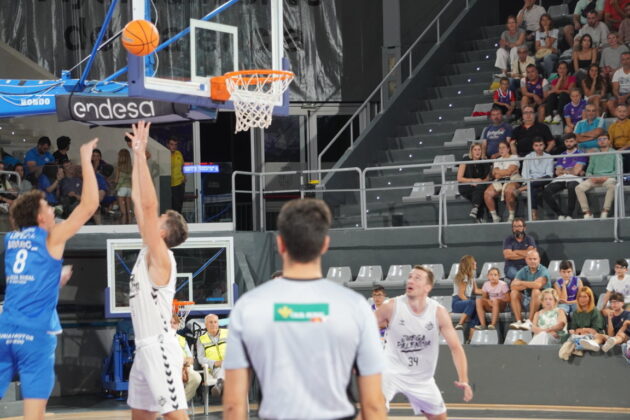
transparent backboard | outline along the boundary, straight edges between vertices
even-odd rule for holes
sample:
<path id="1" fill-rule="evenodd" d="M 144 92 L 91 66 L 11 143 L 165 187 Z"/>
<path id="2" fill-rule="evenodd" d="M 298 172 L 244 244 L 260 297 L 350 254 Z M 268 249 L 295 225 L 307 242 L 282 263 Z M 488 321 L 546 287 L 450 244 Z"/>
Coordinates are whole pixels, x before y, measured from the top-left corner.
<path id="1" fill-rule="evenodd" d="M 215 102 L 210 99 L 211 89 L 210 78 L 238 70 L 264 69 L 283 70 L 283 0 L 189 0 L 183 1 L 161 0 L 131 0 L 133 19 L 145 19 L 153 21 L 160 34 L 160 43 L 179 38 L 162 49 L 145 57 L 137 57 L 129 54 L 129 82 L 130 95 L 216 108 L 232 109 L 231 102 Z"/>
<path id="2" fill-rule="evenodd" d="M 194 302 L 191 313 L 201 313 L 214 312 L 231 309 L 234 302 L 234 274 L 233 241 L 231 237 L 214 237 L 210 238 L 190 238 L 183 244 L 172 250 L 177 264 L 177 275 L 175 299 Z M 108 282 L 106 305 L 106 316 L 111 317 L 128 316 L 130 312 L 129 307 L 129 282 L 131 273 L 142 245 L 141 239 L 108 239 L 107 246 Z"/>

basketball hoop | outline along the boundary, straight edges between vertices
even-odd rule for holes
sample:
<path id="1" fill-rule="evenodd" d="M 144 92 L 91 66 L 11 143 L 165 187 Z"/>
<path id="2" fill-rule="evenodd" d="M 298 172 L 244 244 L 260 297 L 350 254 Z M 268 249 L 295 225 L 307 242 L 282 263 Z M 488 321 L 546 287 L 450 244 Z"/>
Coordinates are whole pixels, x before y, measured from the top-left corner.
<path id="1" fill-rule="evenodd" d="M 213 91 L 215 85 L 224 83 L 234 105 L 237 123 L 235 132 L 244 131 L 254 127 L 267 128 L 271 125 L 273 107 L 282 102 L 282 96 L 295 76 L 292 72 L 276 70 L 262 70 L 246 70 L 227 73 L 219 78 L 213 78 Z"/>
<path id="2" fill-rule="evenodd" d="M 180 301 L 174 298 L 173 303 L 173 313 L 179 317 L 179 330 L 183 329 L 185 326 L 186 319 L 190 312 L 195 302 L 189 301 Z"/>

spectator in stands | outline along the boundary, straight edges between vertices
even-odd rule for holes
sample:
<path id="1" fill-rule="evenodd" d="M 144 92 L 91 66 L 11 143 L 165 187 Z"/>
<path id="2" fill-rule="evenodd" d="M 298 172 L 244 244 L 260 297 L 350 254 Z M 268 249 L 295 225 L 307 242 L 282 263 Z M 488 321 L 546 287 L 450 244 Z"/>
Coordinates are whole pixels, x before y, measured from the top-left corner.
<path id="1" fill-rule="evenodd" d="M 509 86 L 511 81 L 506 77 L 502 77 L 500 80 L 500 85 L 498 89 L 494 91 L 493 98 L 493 105 L 492 109 L 496 109 L 500 110 L 502 114 L 508 119 L 512 117 L 516 104 L 516 98 L 514 92 L 511 91 Z"/>
<path id="2" fill-rule="evenodd" d="M 167 143 L 168 148 L 171 152 L 171 208 L 177 212 L 182 213 L 182 208 L 185 192 L 185 185 L 186 179 L 182 172 L 184 163 L 184 159 L 182 153 L 177 150 L 178 143 L 178 139 L 170 138 Z"/>
<path id="3" fill-rule="evenodd" d="M 54 162 L 54 158 L 49 152 L 51 144 L 50 139 L 44 136 L 39 138 L 37 146 L 29 150 L 26 154 L 24 159 L 26 172 L 27 174 L 34 173 L 37 177 L 40 174 L 44 165 Z"/>
<path id="4" fill-rule="evenodd" d="M 544 103 L 549 93 L 549 87 L 547 79 L 540 76 L 537 67 L 534 65 L 529 65 L 526 69 L 526 77 L 521 80 L 521 110 L 530 105 L 538 109 L 539 120 L 542 121 L 545 116 L 545 112 Z"/>
<path id="5" fill-rule="evenodd" d="M 179 329 L 180 319 L 178 315 L 174 314 L 171 319 L 171 326 L 175 333 L 179 344 L 182 350 L 184 362 L 183 365 L 182 377 L 184 384 L 184 388 L 186 397 L 186 401 L 191 401 L 194 397 L 202 379 L 200 374 L 194 370 L 194 358 L 185 337 L 177 333 Z"/>
<path id="6" fill-rule="evenodd" d="M 550 155 L 544 152 L 544 148 L 545 144 L 542 138 L 538 137 L 533 140 L 533 145 L 534 151 L 528 154 L 523 162 L 523 167 L 520 175 L 525 179 L 529 179 L 534 180 L 524 184 L 519 190 L 521 192 L 525 191 L 531 187 L 531 196 L 532 220 L 538 220 L 538 205 L 542 198 L 542 193 L 544 189 L 550 182 L 553 175 L 553 159 L 549 158 L 542 158 Z"/>
<path id="7" fill-rule="evenodd" d="M 565 133 L 573 133 L 574 128 L 578 121 L 582 120 L 583 112 L 587 103 L 582 97 L 581 92 L 579 88 L 573 88 L 570 92 L 570 102 L 566 104 L 563 110 L 563 114 L 565 122 Z"/>
<path id="8" fill-rule="evenodd" d="M 600 15 L 600 20 L 603 16 L 604 0 L 578 0 L 575 7 L 573 15 L 572 14 L 573 23 L 565 26 L 563 29 L 564 35 L 564 40 L 568 43 L 569 48 L 573 47 L 572 41 L 575 35 L 575 31 L 579 31 L 583 26 L 587 24 L 587 13 L 591 10 L 596 10 Z"/>
<path id="9" fill-rule="evenodd" d="M 618 259 L 615 263 L 614 269 L 615 275 L 611 276 L 606 287 L 606 292 L 602 300 L 602 308 L 605 316 L 607 316 L 609 302 L 613 293 L 618 293 L 622 295 L 625 308 L 630 310 L 630 277 L 628 274 L 628 261 L 624 259 Z"/>
<path id="10" fill-rule="evenodd" d="M 38 189 L 44 192 L 46 201 L 53 207 L 56 207 L 56 213 L 60 212 L 61 208 L 59 205 L 59 196 L 58 191 L 60 182 L 64 177 L 64 173 L 61 167 L 50 163 L 43 166 L 41 175 L 38 178 Z"/>
<path id="11" fill-rule="evenodd" d="M 604 23 L 600 21 L 600 15 L 596 11 L 592 10 L 587 13 L 587 24 L 581 27 L 575 38 L 583 38 L 584 35 L 590 35 L 592 42 L 592 47 L 600 49 L 606 43 L 609 32 L 608 26 Z"/>
<path id="12" fill-rule="evenodd" d="M 488 279 L 481 287 L 482 296 L 476 300 L 476 308 L 478 320 L 480 325 L 475 326 L 475 329 L 482 330 L 488 329 L 495 330 L 498 322 L 500 312 L 503 312 L 507 304 L 510 300 L 509 289 L 507 283 L 500 279 L 500 273 L 498 268 L 494 267 L 489 270 L 487 275 Z M 492 316 L 490 325 L 486 327 L 486 321 L 485 316 L 486 312 L 491 312 Z"/>
<path id="13" fill-rule="evenodd" d="M 473 163 L 474 161 L 482 159 L 482 146 L 478 143 L 473 143 L 470 147 L 468 155 L 464 160 L 472 163 L 463 163 L 459 165 L 457 176 L 459 193 L 473 204 L 469 214 L 470 217 L 480 222 L 484 220 L 484 209 L 483 202 L 484 192 L 488 185 L 484 183 L 490 179 L 490 164 L 484 163 Z M 500 114 L 497 110 L 493 110 L 494 115 L 493 118 Z"/>
<path id="14" fill-rule="evenodd" d="M 540 17 L 547 12 L 544 7 L 535 4 L 535 0 L 524 0 L 524 7 L 517 13 L 517 26 L 525 28 L 528 39 L 534 39 L 534 34 L 539 28 Z"/>
<path id="15" fill-rule="evenodd" d="M 531 345 L 543 345 L 558 344 L 562 336 L 566 335 L 567 319 L 565 312 L 558 308 L 559 297 L 556 291 L 550 287 L 541 292 L 540 296 L 542 304 L 542 309 L 537 312 L 533 318 L 531 329 L 534 335 L 528 344 Z"/>
<path id="16" fill-rule="evenodd" d="M 512 234 L 504 239 L 503 244 L 504 270 L 505 278 L 511 280 L 515 278 L 517 272 L 527 265 L 525 259 L 529 251 L 536 250 L 536 243 L 533 237 L 526 234 L 526 222 L 521 218 L 515 218 L 512 223 Z"/>
<path id="17" fill-rule="evenodd" d="M 372 290 L 372 302 L 371 307 L 372 311 L 376 311 L 381 305 L 387 301 L 387 296 L 385 288 L 381 285 L 375 285 Z M 378 330 L 382 339 L 385 337 L 386 327 Z"/>
<path id="18" fill-rule="evenodd" d="M 575 87 L 576 81 L 576 77 L 569 74 L 569 68 L 567 62 L 560 62 L 557 67 L 557 73 L 558 77 L 554 78 L 550 85 L 552 85 L 545 103 L 546 115 L 544 122 L 547 123 L 560 124 L 562 120 L 562 116 L 565 106 L 571 102 L 570 91 Z"/>
<path id="19" fill-rule="evenodd" d="M 500 193 L 500 200 L 505 201 L 508 208 L 509 214 L 508 222 L 511 222 L 514 218 L 516 203 L 515 191 L 519 184 L 515 182 L 508 181 L 516 181 L 521 179 L 519 172 L 520 163 L 517 159 L 517 155 L 510 155 L 510 149 L 507 142 L 500 142 L 499 147 L 500 157 L 494 162 L 491 175 L 491 179 L 496 181 L 486 187 L 484 194 L 484 201 L 492 217 L 494 223 L 499 223 L 501 220 L 496 211 L 496 206 L 495 199 Z"/>
<path id="20" fill-rule="evenodd" d="M 554 29 L 551 17 L 545 13 L 540 18 L 539 27 L 535 35 L 536 65 L 543 68 L 545 77 L 549 77 L 552 73 L 558 60 L 558 29 Z"/>
<path id="21" fill-rule="evenodd" d="M 522 79 L 526 77 L 526 70 L 529 65 L 535 65 L 535 58 L 527 54 L 530 52 L 525 44 L 517 48 L 517 59 L 512 61 L 510 66 L 511 72 L 509 73 L 510 79 L 510 89 L 518 96 L 521 92 L 520 88 Z"/>
<path id="22" fill-rule="evenodd" d="M 614 117 L 616 112 L 615 108 L 618 104 L 627 104 L 630 97 L 630 53 L 626 52 L 621 55 L 621 63 L 622 67 L 617 70 L 613 75 L 612 82 L 612 96 L 607 103 L 609 114 Z"/>
<path id="23" fill-rule="evenodd" d="M 604 324 L 604 320 L 600 313 L 595 306 L 595 299 L 592 290 L 587 287 L 580 287 L 577 293 L 577 309 L 570 317 L 568 335 L 563 338 L 565 342 L 559 350 L 559 357 L 565 360 L 569 360 L 570 356 L 574 353 L 581 339 L 592 339 L 598 334 L 603 333 Z"/>
<path id="24" fill-rule="evenodd" d="M 611 30 L 616 31 L 618 30 L 622 20 L 623 20 L 625 15 L 624 10 L 624 6 L 628 4 L 628 0 L 606 0 L 604 8 L 604 21 Z"/>
<path id="25" fill-rule="evenodd" d="M 616 156 L 613 152 L 612 154 L 607 154 L 591 156 L 586 172 L 588 178 L 580 183 L 575 189 L 577 199 L 584 214 L 584 219 L 592 219 L 593 215 L 590 209 L 586 193 L 590 189 L 597 186 L 602 186 L 606 188 L 605 198 L 600 218 L 604 219 L 607 218 L 614 198 L 614 191 L 616 187 Z M 599 147 L 601 152 L 610 152 L 610 141 L 606 133 L 598 138 Z"/>
<path id="26" fill-rule="evenodd" d="M 224 376 L 223 361 L 225 358 L 225 352 L 228 335 L 228 329 L 219 329 L 219 319 L 215 314 L 210 314 L 205 317 L 206 333 L 199 337 L 196 344 L 197 359 L 200 365 L 207 365 L 209 374 L 216 380 L 216 385 L 211 389 L 212 394 L 216 396 L 221 395 L 223 387 Z"/>
<path id="27" fill-rule="evenodd" d="M 82 171 L 80 166 L 71 164 L 68 160 L 64 166 L 63 165 L 64 176 L 59 185 L 59 200 L 63 209 L 62 217 L 65 218 L 72 212 L 79 203 L 81 199 L 82 185 Z"/>
<path id="28" fill-rule="evenodd" d="M 456 330 L 464 330 L 464 325 L 468 320 L 470 323 L 470 327 L 473 328 L 478 324 L 475 299 L 474 295 L 482 294 L 481 289 L 478 288 L 475 280 L 477 264 L 475 259 L 469 255 L 464 255 L 460 260 L 458 270 L 455 276 L 453 287 L 452 312 L 462 314 L 455 328 Z"/>
<path id="29" fill-rule="evenodd" d="M 91 161 L 94 168 L 97 173 L 107 177 L 106 173 L 110 173 L 114 171 L 111 165 L 110 165 L 102 159 L 102 154 L 100 149 L 94 149 L 93 152 Z"/>
<path id="30" fill-rule="evenodd" d="M 568 260 L 563 260 L 559 266 L 559 272 L 561 277 L 557 279 L 553 286 L 558 294 L 560 300 L 558 307 L 564 311 L 569 316 L 577 310 L 577 295 L 578 291 L 583 285 L 582 280 L 578 277 L 574 275 L 573 264 Z"/>
<path id="31" fill-rule="evenodd" d="M 131 223 L 131 171 L 132 167 L 131 162 L 131 155 L 127 149 L 120 149 L 118 153 L 118 160 L 116 168 L 114 172 L 114 181 L 118 205 L 121 214 L 120 221 L 121 224 L 127 224 Z"/>
<path id="32" fill-rule="evenodd" d="M 617 120 L 609 126 L 608 133 L 609 137 L 614 149 L 619 150 L 630 150 L 630 121 L 628 118 L 628 112 L 627 105 L 622 104 L 617 106 L 616 110 Z M 630 173 L 630 154 L 622 154 L 623 164 L 623 173 Z"/>
<path id="33" fill-rule="evenodd" d="M 534 249 L 527 251 L 526 261 L 526 265 L 517 272 L 514 279 L 510 284 L 511 306 L 516 321 L 510 325 L 510 329 L 519 329 L 530 330 L 533 324 L 532 321 L 540 306 L 541 298 L 541 291 L 547 289 L 551 288 L 551 282 L 547 268 L 540 264 L 540 257 L 537 251 Z M 521 308 L 529 306 L 529 319 L 523 322 L 522 319 Z"/>
<path id="34" fill-rule="evenodd" d="M 508 65 L 518 59 L 518 55 L 517 52 L 519 47 L 524 45 L 525 41 L 525 31 L 522 29 L 517 27 L 516 19 L 513 15 L 508 16 L 506 25 L 507 29 L 500 35 L 499 46 L 496 55 L 495 67 L 500 68 L 502 77 L 507 75 Z"/>
<path id="35" fill-rule="evenodd" d="M 630 43 L 630 2 L 624 6 L 624 15 L 625 17 L 622 21 L 619 27 L 619 37 L 620 43 L 625 44 Z"/>
<path id="36" fill-rule="evenodd" d="M 572 60 L 574 72 L 577 80 L 580 84 L 585 77 L 589 67 L 593 64 L 597 64 L 597 48 L 593 46 L 593 42 L 591 36 L 586 34 L 577 40 L 576 39 L 575 47 L 572 53 Z"/>
<path id="37" fill-rule="evenodd" d="M 511 153 L 523 157 L 533 151 L 533 139 L 540 136 L 546 143 L 545 151 L 551 153 L 555 146 L 555 141 L 548 126 L 542 123 L 536 121 L 534 107 L 527 105 L 522 107 L 523 123 L 512 131 L 512 137 L 510 141 L 511 149 Z"/>
<path id="38" fill-rule="evenodd" d="M 585 150 L 597 147 L 599 136 L 605 134 L 605 122 L 603 118 L 597 116 L 597 109 L 595 105 L 591 104 L 587 104 L 584 111 L 584 118 L 577 123 L 574 130 L 579 149 Z"/>
<path id="39" fill-rule="evenodd" d="M 21 162 L 13 156 L 5 151 L 1 146 L 0 149 L 0 157 L 3 164 L 4 162 L 5 168 L 9 169 L 14 168 L 19 162 L 21 165 Z"/>
<path id="40" fill-rule="evenodd" d="M 575 189 L 581 180 L 588 162 L 588 157 L 582 156 L 584 152 L 578 150 L 575 134 L 570 133 L 563 136 L 566 149 L 555 162 L 555 173 L 556 177 L 545 189 L 543 193 L 544 202 L 558 215 L 558 220 L 572 219 L 577 198 L 575 193 Z M 568 190 L 568 204 L 566 212 L 563 211 L 553 196 L 564 189 Z"/>
<path id="41" fill-rule="evenodd" d="M 0 205 L 3 209 L 7 210 L 12 204 L 15 199 L 26 192 L 33 190 L 33 186 L 29 179 L 25 178 L 24 167 L 21 163 L 17 163 L 13 169 L 13 171 L 17 172 L 19 176 L 19 181 L 15 178 L 9 178 L 10 187 L 8 191 L 11 195 L 5 194 L 0 194 Z"/>
<path id="42" fill-rule="evenodd" d="M 53 152 L 53 157 L 55 161 L 58 165 L 62 165 L 66 162 L 70 160 L 67 154 L 69 150 L 71 141 L 69 137 L 65 136 L 61 136 L 56 139 L 57 151 Z"/>
<path id="43" fill-rule="evenodd" d="M 102 166 L 102 173 L 95 170 L 99 196 L 99 201 L 100 205 L 98 210 L 94 213 L 93 220 L 95 224 L 102 224 L 102 220 L 101 215 L 102 210 L 108 207 L 111 203 L 115 201 L 115 197 L 114 197 L 109 194 L 110 188 L 107 178 L 111 176 L 113 172 L 113 167 L 107 163 Z"/>
<path id="44" fill-rule="evenodd" d="M 615 346 L 630 339 L 628 325 L 630 325 L 630 312 L 624 310 L 624 297 L 619 293 L 615 292 L 610 295 L 611 310 L 609 310 L 605 316 L 605 334 L 597 334 L 594 339 L 584 339 L 580 340 L 580 344 L 587 350 L 595 351 L 599 351 L 601 346 L 602 351 L 607 352 Z"/>
<path id="45" fill-rule="evenodd" d="M 607 97 L 608 82 L 601 76 L 599 66 L 595 64 L 591 64 L 585 77 L 581 82 L 581 84 L 586 100 L 595 106 L 598 114 L 602 109 L 603 101 L 605 101 Z M 578 121 L 582 119 L 583 108 L 577 120 Z"/>
<path id="46" fill-rule="evenodd" d="M 508 123 L 503 121 L 502 114 L 499 110 L 493 108 L 490 112 L 490 117 L 491 125 L 487 126 L 482 132 L 480 137 L 481 141 L 481 147 L 482 157 L 491 159 L 495 159 L 499 157 L 498 145 L 502 141 L 510 142 L 512 134 L 512 126 Z"/>
<path id="47" fill-rule="evenodd" d="M 621 67 L 621 57 L 622 53 L 630 51 L 625 45 L 619 43 L 618 33 L 614 32 L 610 32 L 607 38 L 608 42 L 608 46 L 604 48 L 601 53 L 600 63 L 599 64 L 603 74 L 603 75 L 608 83 L 610 81 L 615 71 Z"/>

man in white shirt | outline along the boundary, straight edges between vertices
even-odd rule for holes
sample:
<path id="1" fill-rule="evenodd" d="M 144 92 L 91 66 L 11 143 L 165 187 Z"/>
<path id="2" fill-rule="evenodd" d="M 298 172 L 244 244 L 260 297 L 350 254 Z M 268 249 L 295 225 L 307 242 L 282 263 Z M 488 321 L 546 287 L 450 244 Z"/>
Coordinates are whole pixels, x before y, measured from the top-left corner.
<path id="1" fill-rule="evenodd" d="M 607 101 L 607 105 L 610 115 L 616 116 L 616 107 L 621 104 L 627 104 L 630 97 L 630 52 L 626 52 L 621 55 L 621 63 L 622 67 L 613 74 L 612 81 L 612 97 Z"/>
<path id="2" fill-rule="evenodd" d="M 536 0 L 524 0 L 524 7 L 517 13 L 517 26 L 526 28 L 527 38 L 531 40 L 534 34 L 539 28 L 540 24 L 539 22 L 542 15 L 546 13 L 545 8 L 539 5 L 536 5 Z"/>
<path id="3" fill-rule="evenodd" d="M 553 175 L 553 159 L 550 158 L 544 159 L 540 157 L 551 156 L 544 152 L 545 146 L 544 140 L 540 137 L 537 137 L 532 140 L 534 150 L 527 155 L 523 163 L 523 168 L 521 174 L 524 179 L 537 179 L 530 182 L 531 191 L 532 220 L 538 220 L 538 207 L 539 197 L 546 186 L 550 182 Z M 526 191 L 529 183 L 525 182 L 523 186 L 519 188 L 520 192 Z"/>
<path id="4" fill-rule="evenodd" d="M 609 31 L 608 26 L 604 23 L 600 21 L 600 17 L 599 13 L 594 10 L 588 12 L 587 17 L 587 24 L 582 27 L 575 37 L 575 40 L 581 39 L 582 35 L 589 34 L 593 41 L 593 46 L 600 49 L 606 44 Z"/>

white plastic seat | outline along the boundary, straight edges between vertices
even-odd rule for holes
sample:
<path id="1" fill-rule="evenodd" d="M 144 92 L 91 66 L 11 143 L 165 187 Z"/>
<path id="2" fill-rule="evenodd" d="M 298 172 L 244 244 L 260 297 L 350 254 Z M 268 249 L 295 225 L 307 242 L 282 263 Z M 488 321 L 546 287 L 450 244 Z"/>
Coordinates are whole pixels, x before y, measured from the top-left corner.
<path id="1" fill-rule="evenodd" d="M 530 342 L 533 336 L 531 331 L 521 330 L 516 330 L 510 329 L 507 333 L 504 342 L 505 345 L 515 345 L 516 340 L 522 340 L 526 343 Z"/>
<path id="2" fill-rule="evenodd" d="M 352 281 L 351 269 L 347 266 L 343 266 L 339 267 L 329 267 L 327 274 L 327 279 L 334 282 L 342 285 L 348 282 Z"/>
<path id="3" fill-rule="evenodd" d="M 463 331 L 461 330 L 456 330 L 456 333 L 459 340 L 462 345 L 464 342 L 464 338 Z M 447 344 L 446 341 L 442 335 L 440 334 L 439 344 L 441 345 L 445 345 Z"/>
<path id="4" fill-rule="evenodd" d="M 564 3 L 562 4 L 549 6 L 547 12 L 553 20 L 570 15 L 569 8 L 568 4 Z"/>
<path id="5" fill-rule="evenodd" d="M 469 141 L 477 139 L 476 138 L 475 128 L 463 128 L 459 129 L 456 129 L 450 142 L 457 143 L 455 142 L 465 144 Z"/>
<path id="6" fill-rule="evenodd" d="M 423 264 L 421 265 L 429 269 L 433 272 L 434 278 L 434 283 L 436 283 L 440 280 L 444 278 L 444 268 L 442 264 Z"/>
<path id="7" fill-rule="evenodd" d="M 500 278 L 504 278 L 504 267 L 505 263 L 503 261 L 501 262 L 487 262 L 483 264 L 480 274 L 478 278 L 483 280 L 487 280 L 487 275 L 490 269 L 493 268 L 498 268 L 500 273 Z"/>
<path id="8" fill-rule="evenodd" d="M 584 277 L 593 285 L 600 285 L 604 284 L 611 270 L 610 265 L 608 259 L 586 259 L 583 264 L 582 268 L 580 272 L 580 277 Z"/>
<path id="9" fill-rule="evenodd" d="M 368 283 L 379 282 L 383 280 L 383 274 L 382 269 L 380 265 L 373 266 L 361 266 L 355 282 L 360 283 Z"/>
<path id="10" fill-rule="evenodd" d="M 497 330 L 475 330 L 472 338 L 470 344 L 473 345 L 495 345 L 499 343 Z"/>
<path id="11" fill-rule="evenodd" d="M 447 199 L 453 199 L 458 198 L 460 194 L 458 189 L 458 185 L 457 181 L 445 181 L 445 183 L 441 186 L 440 190 L 440 194 L 444 196 Z"/>
<path id="12" fill-rule="evenodd" d="M 435 194 L 435 186 L 434 182 L 418 182 L 413 185 L 410 195 L 402 198 L 403 202 L 422 202 L 430 200 Z"/>
<path id="13" fill-rule="evenodd" d="M 399 285 L 400 283 L 404 284 L 406 281 L 410 272 L 412 269 L 412 265 L 391 265 L 388 270 L 387 276 L 384 281 L 391 284 L 395 284 Z"/>
<path id="14" fill-rule="evenodd" d="M 451 311 L 452 303 L 452 296 L 448 295 L 449 296 L 431 296 L 431 298 L 439 303 L 446 308 L 449 313 Z"/>
<path id="15" fill-rule="evenodd" d="M 424 169 L 424 174 L 440 174 L 442 165 L 435 165 L 442 163 L 455 162 L 456 160 L 454 154 L 450 154 L 446 155 L 437 155 L 434 157 L 433 164 L 430 168 Z M 445 165 L 445 171 L 449 169 L 453 170 L 455 168 L 455 164 Z"/>
<path id="16" fill-rule="evenodd" d="M 548 271 L 552 282 L 555 282 L 559 277 L 560 279 L 559 267 L 562 260 L 553 260 L 549 262 Z M 573 266 L 573 270 L 574 276 L 577 276 L 576 266 L 574 260 L 569 260 Z"/>
<path id="17" fill-rule="evenodd" d="M 446 279 L 446 283 L 453 283 L 454 280 L 459 268 L 459 263 L 453 263 L 451 266 L 451 268 L 448 276 Z"/>

